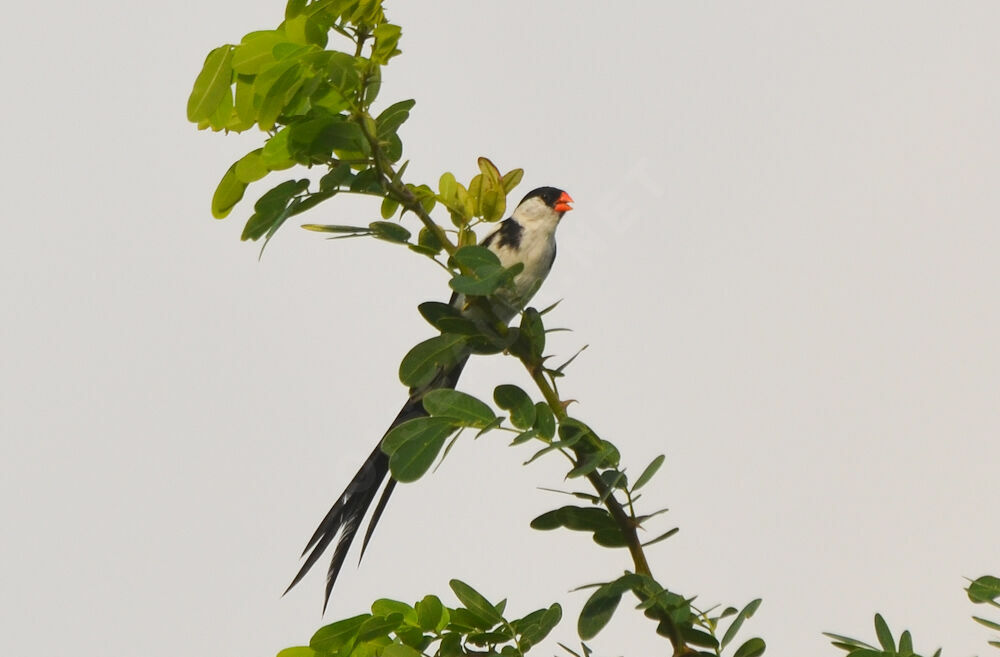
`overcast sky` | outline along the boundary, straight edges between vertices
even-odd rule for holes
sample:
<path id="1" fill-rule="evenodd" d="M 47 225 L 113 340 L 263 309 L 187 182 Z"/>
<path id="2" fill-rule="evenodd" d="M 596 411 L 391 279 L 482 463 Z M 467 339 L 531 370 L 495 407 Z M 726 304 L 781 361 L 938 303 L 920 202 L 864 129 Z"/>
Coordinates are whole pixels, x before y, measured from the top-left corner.
<path id="1" fill-rule="evenodd" d="M 972 621 L 962 578 L 1000 572 L 997 463 L 1000 459 L 1000 84 L 1000 3 L 861 2 L 469 3 L 390 3 L 389 15 L 403 27 L 402 55 L 387 69 L 380 104 L 416 97 L 412 118 L 401 131 L 412 181 L 433 183 L 447 169 L 467 181 L 480 154 L 527 172 L 518 194 L 545 183 L 567 189 L 577 202 L 559 229 L 559 259 L 536 303 L 564 300 L 549 323 L 575 329 L 551 337 L 552 351 L 565 357 L 589 343 L 562 385 L 576 413 L 619 446 L 632 473 L 663 452 L 668 461 L 642 500 L 646 510 L 670 506 L 649 534 L 679 525 L 679 535 L 648 550 L 653 572 L 666 585 L 707 605 L 765 601 L 743 636 L 763 635 L 772 655 L 840 655 L 819 633 L 828 630 L 872 640 L 871 616 L 882 611 L 895 631 L 913 629 L 917 650 L 956 656 L 988 653 L 989 632 Z M 6 219 L 0 266 L 2 368 L 0 372 L 0 519 L 0 654 L 70 651 L 82 657 L 126 654 L 267 656 L 305 641 L 321 623 L 322 574 L 316 572 L 282 600 L 304 542 L 403 402 L 396 366 L 408 347 L 432 333 L 414 307 L 449 294 L 441 270 L 379 242 L 330 241 L 292 226 L 281 229 L 259 262 L 257 246 L 238 241 L 248 202 L 222 222 L 210 218 L 209 199 L 222 172 L 261 138 L 204 133 L 184 122 L 186 96 L 208 49 L 279 22 L 283 1 L 19 3 L 6 11 L 3 193 Z M 596 548 L 585 534 L 533 532 L 527 521 L 568 499 L 536 488 L 564 486 L 558 459 L 521 467 L 532 450 L 492 437 L 461 441 L 437 473 L 397 491 L 360 569 L 350 563 L 340 577 L 326 621 L 354 614 L 380 595 L 412 601 L 432 591 L 453 604 L 446 581 L 458 576 L 519 613 L 560 601 L 567 613 L 554 637 L 573 644 L 582 584 L 612 579 L 630 564 L 624 554 Z M 664 654 L 667 645 L 625 604 L 612 624 L 592 644 L 598 655 Z M 512 361 L 477 359 L 467 367 L 462 389 L 485 395 L 499 382 L 529 383 Z M 317 208 L 304 221 L 357 224 L 377 218 L 376 205 L 347 200 Z"/>

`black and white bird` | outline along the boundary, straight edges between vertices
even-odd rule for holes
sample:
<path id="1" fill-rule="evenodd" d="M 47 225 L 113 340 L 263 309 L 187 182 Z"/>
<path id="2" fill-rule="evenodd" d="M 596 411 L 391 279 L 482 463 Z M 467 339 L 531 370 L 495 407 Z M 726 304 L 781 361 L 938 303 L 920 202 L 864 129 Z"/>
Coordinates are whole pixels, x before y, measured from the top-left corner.
<path id="1" fill-rule="evenodd" d="M 550 271 L 556 254 L 555 231 L 563 215 L 571 209 L 572 198 L 564 191 L 551 187 L 540 187 L 528 193 L 498 229 L 484 239 L 482 244 L 495 253 L 505 269 L 522 262 L 525 268 L 513 279 L 511 288 L 499 291 L 492 300 L 494 313 L 504 323 L 509 322 L 527 303 Z M 381 449 L 381 438 L 369 456 L 319 525 L 303 552 L 306 560 L 285 593 L 302 579 L 336 537 L 340 535 L 327 574 L 324 602 L 324 612 L 332 589 L 363 518 L 389 472 L 389 458 Z M 469 355 L 465 354 L 450 368 L 440 371 L 429 384 L 411 389 L 408 400 L 386 432 L 406 421 L 427 415 L 422 403 L 424 395 L 431 390 L 455 387 Z M 397 481 L 390 476 L 370 521 L 361 548 L 362 556 Z M 460 295 L 452 295 L 451 304 L 463 310 L 466 302 Z"/>

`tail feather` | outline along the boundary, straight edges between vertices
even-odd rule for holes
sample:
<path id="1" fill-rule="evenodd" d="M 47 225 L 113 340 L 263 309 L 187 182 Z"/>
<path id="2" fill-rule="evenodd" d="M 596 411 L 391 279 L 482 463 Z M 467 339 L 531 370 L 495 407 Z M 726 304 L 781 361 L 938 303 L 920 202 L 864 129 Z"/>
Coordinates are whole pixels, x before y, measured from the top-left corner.
<path id="1" fill-rule="evenodd" d="M 340 534 L 327 574 L 324 602 L 324 613 L 334 585 L 362 521 L 374 498 L 389 472 L 389 457 L 381 451 L 381 439 L 354 477 L 318 526 L 302 553 L 305 561 L 285 592 L 289 591 L 304 577 L 335 538 Z M 422 402 L 423 396 L 432 389 L 454 388 L 467 360 L 467 356 L 450 369 L 441 373 L 429 384 L 419 389 L 411 390 L 410 397 L 390 426 L 389 430 L 411 419 L 427 416 Z M 361 550 L 362 557 L 395 486 L 396 482 L 391 476 L 374 511 L 363 539 Z"/>
<path id="2" fill-rule="evenodd" d="M 354 538 L 359 528 L 365 512 L 378 489 L 377 485 L 365 492 L 363 499 L 357 506 L 357 513 L 345 518 L 341 535 L 333 555 L 327 574 L 324 596 L 323 613 L 325 613 L 333 587 L 346 558 Z"/>
<path id="3" fill-rule="evenodd" d="M 396 480 L 390 478 L 376 507 L 369 522 L 368 528 L 363 539 L 359 557 L 359 562 L 363 557 L 376 525 L 384 510 L 390 496 L 396 484 Z"/>

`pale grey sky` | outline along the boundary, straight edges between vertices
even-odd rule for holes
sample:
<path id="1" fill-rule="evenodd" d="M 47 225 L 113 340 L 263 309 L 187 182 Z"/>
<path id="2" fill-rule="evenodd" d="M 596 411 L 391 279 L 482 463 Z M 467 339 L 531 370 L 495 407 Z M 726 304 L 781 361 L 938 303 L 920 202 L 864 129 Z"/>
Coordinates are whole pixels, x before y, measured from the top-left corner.
<path id="1" fill-rule="evenodd" d="M 1000 3 L 776 2 L 590 4 L 581 2 L 389 3 L 390 16 L 404 27 L 403 55 L 386 70 L 383 103 L 414 97 L 418 102 L 402 134 L 413 180 L 434 183 L 445 169 L 470 178 L 479 154 L 527 171 L 521 192 L 543 183 L 565 187 L 578 202 L 559 230 L 559 258 L 537 303 L 565 299 L 552 320 L 575 331 L 552 336 L 553 351 L 567 356 L 589 343 L 563 383 L 579 414 L 620 447 L 633 472 L 663 451 L 668 461 L 643 503 L 672 508 L 656 528 L 681 527 L 679 535 L 650 549 L 653 570 L 663 583 L 706 604 L 765 600 L 745 634 L 765 637 L 771 655 L 839 654 L 819 633 L 830 630 L 872 639 L 871 616 L 881 610 L 895 631 L 913 629 L 918 650 L 987 655 L 990 633 L 972 622 L 962 577 L 999 572 L 1000 348 L 1000 184 Z M 322 576 L 316 573 L 282 600 L 303 543 L 404 400 L 395 370 L 407 347 L 430 334 L 414 306 L 448 294 L 440 271 L 378 242 L 330 242 L 290 226 L 280 231 L 259 263 L 255 246 L 237 240 L 249 204 L 221 223 L 209 217 L 209 198 L 221 173 L 259 138 L 199 133 L 183 119 L 186 95 L 208 49 L 279 21 L 284 2 L 232 1 L 152 4 L 101 1 L 20 4 L 6 12 L 3 186 L 7 218 L 1 265 L 3 369 L 0 373 L 0 519 L 0 654 L 15 655 L 56 648 L 85 657 L 137 653 L 266 656 L 306 640 L 320 624 Z M 527 521 L 566 500 L 535 488 L 561 485 L 561 462 L 519 466 L 530 452 L 494 438 L 462 440 L 436 474 L 397 491 L 362 566 L 342 573 L 326 620 L 354 614 L 379 595 L 411 600 L 433 591 L 452 603 L 446 581 L 456 576 L 521 611 L 560 601 L 567 615 L 554 637 L 573 643 L 576 613 L 586 596 L 569 588 L 614 577 L 628 562 L 577 534 L 532 532 Z M 593 645 L 599 655 L 651 655 L 666 648 L 641 616 L 625 608 Z M 527 383 L 513 363 L 477 361 L 467 367 L 463 389 L 485 394 L 498 382 Z M 306 221 L 352 223 L 374 219 L 377 207 L 348 201 L 320 207 Z"/>

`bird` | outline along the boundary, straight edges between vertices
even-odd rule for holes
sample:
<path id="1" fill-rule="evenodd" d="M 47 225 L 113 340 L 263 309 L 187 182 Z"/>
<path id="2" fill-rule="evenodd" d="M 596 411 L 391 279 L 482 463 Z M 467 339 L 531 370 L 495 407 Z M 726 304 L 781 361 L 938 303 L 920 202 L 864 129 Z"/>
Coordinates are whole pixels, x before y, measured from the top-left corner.
<path id="1" fill-rule="evenodd" d="M 382 439 L 395 427 L 411 419 L 428 416 L 421 401 L 430 390 L 446 388 L 454 389 L 469 356 L 467 352 L 459 357 L 454 365 L 440 370 L 428 384 L 409 390 L 408 400 L 378 443 L 320 523 L 302 553 L 305 561 L 287 589 L 286 593 L 299 583 L 336 537 L 340 535 L 327 572 L 323 609 L 325 613 L 334 585 L 362 521 L 387 475 L 388 481 L 370 520 L 361 547 L 362 557 L 396 484 L 389 472 L 389 458 L 381 449 Z M 523 268 L 513 279 L 509 287 L 500 290 L 490 299 L 493 312 L 505 325 L 524 308 L 551 270 L 556 254 L 555 231 L 563 215 L 572 209 L 573 199 L 564 190 L 547 186 L 535 189 L 526 194 L 513 211 L 481 244 L 495 254 L 505 269 L 522 262 Z M 471 311 L 462 295 L 454 293 L 449 303 L 467 314 Z"/>

